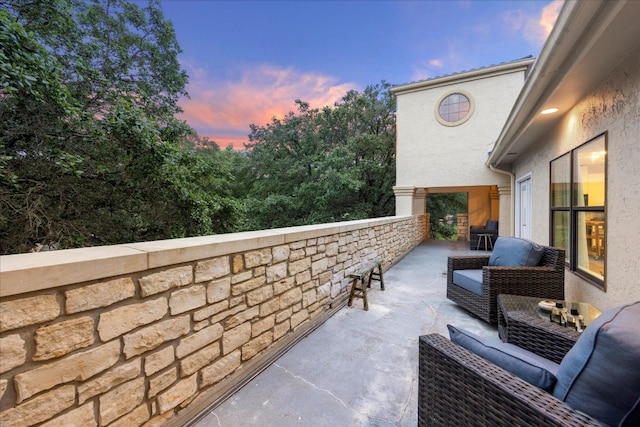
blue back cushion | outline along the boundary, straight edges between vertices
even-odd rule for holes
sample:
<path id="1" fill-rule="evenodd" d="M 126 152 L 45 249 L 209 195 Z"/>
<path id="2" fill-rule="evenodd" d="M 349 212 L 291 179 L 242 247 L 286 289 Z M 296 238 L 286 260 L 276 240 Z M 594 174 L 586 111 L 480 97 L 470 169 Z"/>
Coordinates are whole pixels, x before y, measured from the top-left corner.
<path id="1" fill-rule="evenodd" d="M 575 408 L 588 414 L 597 419 L 610 425 L 633 425 L 640 417 L 640 301 L 607 311 L 589 324 L 577 342 L 562 360 L 557 375 L 558 381 L 553 391 L 553 395 Z"/>
<path id="2" fill-rule="evenodd" d="M 524 239 L 512 237 L 499 237 L 496 242 L 488 264 L 490 266 L 537 266 L 542 258 L 543 250 L 542 246 L 534 242 Z"/>
<path id="3" fill-rule="evenodd" d="M 555 372 L 558 370 L 558 365 L 553 362 L 512 344 L 498 342 L 489 344 L 480 337 L 465 330 L 457 328 L 447 324 L 451 341 L 482 357 L 487 360 L 524 380 L 531 384 L 549 392 L 552 390 L 556 382 Z"/>
<path id="4" fill-rule="evenodd" d="M 498 230 L 498 221 L 492 220 L 488 220 L 486 223 L 486 230 L 490 230 L 494 231 Z"/>

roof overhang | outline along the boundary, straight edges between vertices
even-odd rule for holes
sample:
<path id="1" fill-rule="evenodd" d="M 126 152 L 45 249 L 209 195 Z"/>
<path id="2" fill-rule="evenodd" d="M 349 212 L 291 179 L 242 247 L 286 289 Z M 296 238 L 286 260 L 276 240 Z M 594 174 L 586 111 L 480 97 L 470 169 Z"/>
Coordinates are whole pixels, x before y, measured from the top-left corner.
<path id="1" fill-rule="evenodd" d="M 391 94 L 397 95 L 445 86 L 497 76 L 516 72 L 525 71 L 534 63 L 534 57 L 528 57 L 522 59 L 472 70 L 452 74 L 448 75 L 392 87 L 390 90 Z"/>
<path id="2" fill-rule="evenodd" d="M 555 127 L 564 114 L 592 90 L 628 55 L 640 46 L 640 1 L 569 1 L 565 2 L 554 27 L 531 70 L 523 88 L 487 161 L 487 165 L 505 169 L 516 159 L 543 136 Z M 555 107 L 560 110 L 555 114 L 541 115 L 541 111 L 550 107 Z"/>

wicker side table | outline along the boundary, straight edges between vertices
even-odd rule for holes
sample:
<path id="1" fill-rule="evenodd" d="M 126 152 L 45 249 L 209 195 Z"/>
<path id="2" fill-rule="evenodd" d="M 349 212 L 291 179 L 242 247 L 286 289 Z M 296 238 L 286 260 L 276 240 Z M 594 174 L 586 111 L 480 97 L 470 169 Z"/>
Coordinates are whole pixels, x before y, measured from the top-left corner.
<path id="1" fill-rule="evenodd" d="M 549 320 L 549 313 L 539 309 L 538 304 L 541 299 L 537 297 L 531 297 L 501 294 L 497 298 L 498 312 L 498 332 L 502 341 L 514 344 L 555 362 L 560 363 L 562 359 L 575 343 L 581 334 L 572 328 L 562 326 Z M 579 307 L 580 312 L 584 317 L 587 325 L 601 313 L 596 308 L 586 303 L 572 303 L 564 302 L 565 307 Z"/>

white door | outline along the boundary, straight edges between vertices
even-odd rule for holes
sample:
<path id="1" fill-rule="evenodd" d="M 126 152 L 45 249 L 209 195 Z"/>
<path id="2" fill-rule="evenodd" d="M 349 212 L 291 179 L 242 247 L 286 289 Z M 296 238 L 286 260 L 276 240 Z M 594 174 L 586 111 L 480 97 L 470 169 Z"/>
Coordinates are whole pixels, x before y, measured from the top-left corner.
<path id="1" fill-rule="evenodd" d="M 516 234 L 518 237 L 530 239 L 531 237 L 531 176 L 530 174 L 517 181 L 516 202 Z"/>

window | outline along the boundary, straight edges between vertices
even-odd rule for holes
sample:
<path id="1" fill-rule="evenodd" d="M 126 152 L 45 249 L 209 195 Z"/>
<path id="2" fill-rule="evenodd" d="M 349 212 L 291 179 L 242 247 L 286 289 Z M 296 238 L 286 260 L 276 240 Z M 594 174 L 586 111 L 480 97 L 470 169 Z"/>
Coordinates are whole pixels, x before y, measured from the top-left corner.
<path id="1" fill-rule="evenodd" d="M 471 117 L 474 108 L 471 97 L 468 93 L 456 92 L 444 96 L 437 104 L 435 118 L 442 124 L 448 126 L 456 126 L 465 122 Z"/>
<path id="2" fill-rule="evenodd" d="M 550 168 L 551 226 L 551 243 L 566 250 L 566 257 L 569 268 L 604 289 L 606 241 L 605 237 L 606 223 L 605 211 L 606 181 L 606 134 L 603 134 L 551 162 Z"/>

